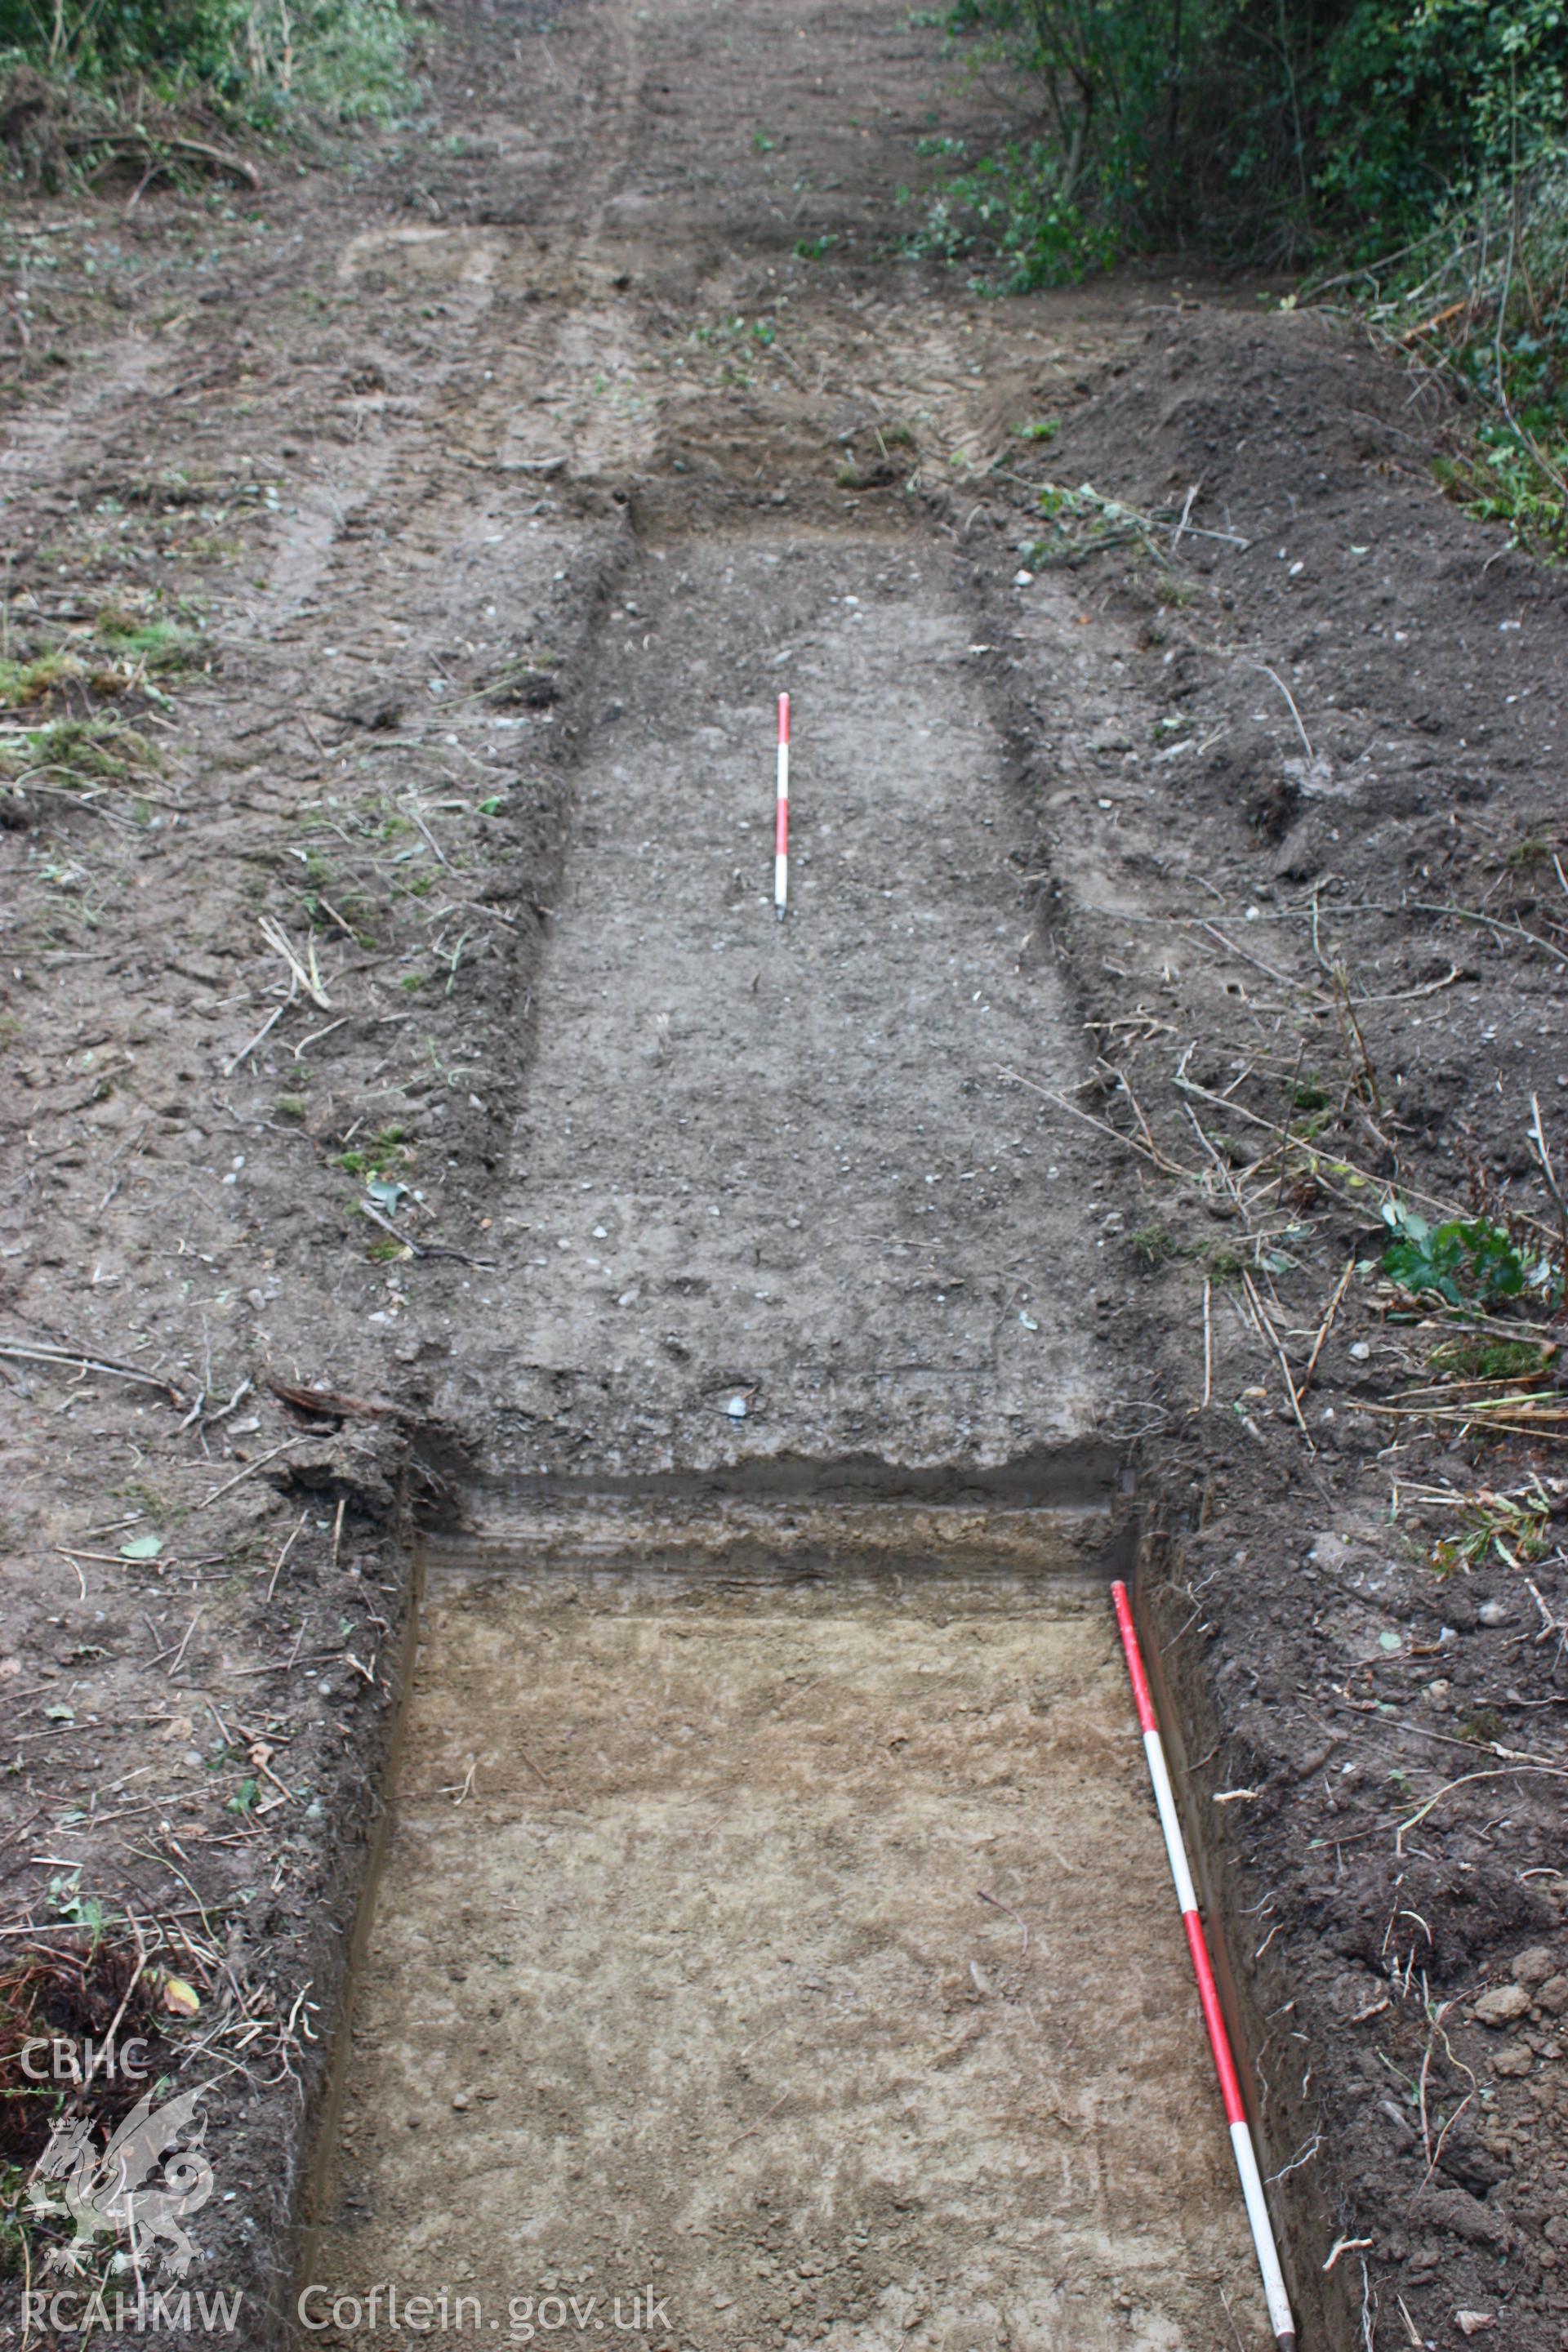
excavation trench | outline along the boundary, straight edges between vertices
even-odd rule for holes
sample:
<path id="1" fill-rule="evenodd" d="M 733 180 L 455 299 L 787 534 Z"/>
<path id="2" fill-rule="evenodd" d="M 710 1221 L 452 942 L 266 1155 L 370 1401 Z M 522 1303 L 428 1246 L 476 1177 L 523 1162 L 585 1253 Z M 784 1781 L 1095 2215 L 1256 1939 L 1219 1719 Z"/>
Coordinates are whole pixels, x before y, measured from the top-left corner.
<path id="1" fill-rule="evenodd" d="M 1100 1176 L 1085 1130 L 1042 1100 L 1082 1074 L 1067 974 L 1028 887 L 1025 815 L 1009 780 L 1009 719 L 964 578 L 942 543 L 899 525 L 813 531 L 732 519 L 637 543 L 598 621 L 574 785 L 576 824 L 530 1008 L 535 1046 L 494 1223 L 497 1265 L 468 1276 L 473 1320 L 437 1404 L 468 1441 L 458 1531 L 433 1537 L 384 1871 L 368 1920 L 302 2273 L 311 2342 L 401 2341 L 384 2291 L 427 2299 L 436 2336 L 623 2332 L 648 2346 L 1012 2347 L 1177 2352 L 1261 2328 L 1250 2253 L 1107 1598 L 1131 1545 L 1110 1374 L 1096 1347 Z M 773 697 L 787 687 L 796 706 L 795 901 L 783 928 L 770 907 Z"/>
<path id="2" fill-rule="evenodd" d="M 648 2345 L 900 2344 L 1180 2347 L 1214 2341 L 1227 2303 L 1245 2329 L 1256 2322 L 1250 2261 L 1104 1590 L 1121 1549 L 1109 1514 L 873 1505 L 815 1511 L 717 1506 L 686 1523 L 621 1502 L 548 1507 L 502 1538 L 432 1549 L 389 1847 L 359 1974 L 353 2031 L 301 2284 L 317 2342 L 357 2341 L 351 2306 L 379 2283 L 447 2305 L 447 2335 L 552 2331 L 558 2298 Z"/>
<path id="3" fill-rule="evenodd" d="M 472 1433 L 470 1481 L 489 1511 L 529 1478 L 663 1476 L 866 1455 L 921 1469 L 1106 1455 L 1116 1441 L 1093 1362 L 1102 1234 L 1087 1213 L 1102 1183 L 1091 1132 L 1041 1100 L 1081 1074 L 1080 1033 L 1027 868 L 1024 815 L 1009 782 L 1008 725 L 967 580 L 940 541 L 895 520 L 854 531 L 735 519 L 720 505 L 711 530 L 636 534 L 601 610 L 581 698 L 572 848 L 552 899 L 550 944 L 529 995 L 535 1044 L 492 1227 L 498 1267 L 466 1285 L 474 1313 L 434 1403 L 444 1422 Z M 785 688 L 795 703 L 791 917 L 775 923 L 772 896 L 774 700 Z M 481 1098 L 507 1041 L 494 1038 L 474 1076 Z"/>

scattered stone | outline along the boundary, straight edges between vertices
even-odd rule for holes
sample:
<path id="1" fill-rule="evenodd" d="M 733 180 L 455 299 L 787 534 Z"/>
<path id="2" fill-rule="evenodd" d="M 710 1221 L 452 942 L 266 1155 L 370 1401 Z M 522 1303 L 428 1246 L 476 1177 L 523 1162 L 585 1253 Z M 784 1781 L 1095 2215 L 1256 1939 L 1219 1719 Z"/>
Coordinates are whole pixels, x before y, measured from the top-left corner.
<path id="1" fill-rule="evenodd" d="M 453 2095 L 451 2102 L 452 2107 L 458 2111 L 466 2111 L 470 2103 L 469 2095 L 465 2091 L 460 2091 Z"/>
<path id="2" fill-rule="evenodd" d="M 1555 1973 L 1556 1964 L 1551 1952 L 1544 1946 L 1534 1946 L 1521 1953 L 1513 1962 L 1512 1976 L 1517 1985 L 1533 1989 L 1545 1983 Z"/>
<path id="3" fill-rule="evenodd" d="M 1532 2063 L 1532 2054 L 1524 2043 L 1516 2042 L 1505 2045 L 1493 2056 L 1492 2068 L 1495 2073 L 1505 2077 L 1522 2077 L 1530 2073 Z"/>
<path id="4" fill-rule="evenodd" d="M 1511 1612 L 1506 1600 L 1492 1599 L 1482 1602 L 1477 1612 L 1479 1622 L 1486 1627 L 1496 1627 L 1508 1622 Z"/>
<path id="5" fill-rule="evenodd" d="M 1560 1973 L 1552 1976 L 1541 1985 L 1536 1994 L 1536 2004 L 1550 2016 L 1559 2017 L 1568 2011 L 1568 1974 Z"/>
<path id="6" fill-rule="evenodd" d="M 1497 2326 L 1495 2316 L 1491 2314 L 1470 2310 L 1456 2310 L 1454 2321 L 1467 2339 Z"/>
<path id="7" fill-rule="evenodd" d="M 1531 2005 L 1530 1995 L 1520 1984 L 1511 1983 L 1491 1989 L 1478 1999 L 1473 2007 L 1472 2014 L 1479 2022 L 1494 2029 L 1513 2023 L 1527 2013 Z"/>

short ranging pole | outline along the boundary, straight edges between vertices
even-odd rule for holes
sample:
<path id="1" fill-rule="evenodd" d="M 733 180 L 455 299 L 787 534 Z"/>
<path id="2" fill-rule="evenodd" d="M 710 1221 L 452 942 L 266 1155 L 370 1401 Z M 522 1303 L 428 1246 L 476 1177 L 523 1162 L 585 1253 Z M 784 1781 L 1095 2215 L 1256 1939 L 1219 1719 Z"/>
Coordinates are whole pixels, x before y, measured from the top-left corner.
<path id="1" fill-rule="evenodd" d="M 782 921 L 786 914 L 788 893 L 788 839 L 790 699 L 786 692 L 778 697 L 778 729 L 774 886 L 773 897 L 777 919 Z"/>
<path id="2" fill-rule="evenodd" d="M 1281 2347 L 1295 2347 L 1297 2336 L 1236 2065 L 1193 1882 L 1164 1751 L 1125 1583 L 1118 1580 L 1110 1589 L 1142 1735 L 1150 1775 L 1215 2067 L 1273 2333 Z"/>

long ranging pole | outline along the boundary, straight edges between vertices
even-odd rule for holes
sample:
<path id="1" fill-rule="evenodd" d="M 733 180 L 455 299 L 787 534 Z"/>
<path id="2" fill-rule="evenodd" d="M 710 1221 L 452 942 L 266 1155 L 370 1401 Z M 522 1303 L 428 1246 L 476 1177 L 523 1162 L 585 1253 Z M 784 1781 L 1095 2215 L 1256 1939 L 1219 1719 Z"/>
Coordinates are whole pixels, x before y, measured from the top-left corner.
<path id="1" fill-rule="evenodd" d="M 1272 2330 L 1283 2352 L 1295 2352 L 1297 2333 L 1268 2212 L 1258 2160 L 1194 1885 L 1161 1735 L 1125 1583 L 1117 1580 L 1110 1589 L 1143 1739 L 1149 1771 L 1213 2055 Z"/>
<path id="2" fill-rule="evenodd" d="M 788 848 L 790 699 L 786 692 L 778 697 L 777 776 L 773 901 L 777 920 L 784 921 L 788 908 Z"/>

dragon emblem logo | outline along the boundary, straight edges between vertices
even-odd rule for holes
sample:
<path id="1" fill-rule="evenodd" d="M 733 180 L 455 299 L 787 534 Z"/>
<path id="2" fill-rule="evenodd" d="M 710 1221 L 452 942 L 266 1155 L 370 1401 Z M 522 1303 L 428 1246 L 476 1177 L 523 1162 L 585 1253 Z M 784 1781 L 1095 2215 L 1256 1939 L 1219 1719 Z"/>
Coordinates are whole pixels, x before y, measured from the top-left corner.
<path id="1" fill-rule="evenodd" d="M 100 2233 L 125 2238 L 128 2262 L 142 2275 L 155 2259 L 166 2275 L 183 2279 L 200 2252 L 183 2224 L 209 2200 L 215 2173 L 204 2152 L 205 2117 L 196 2120 L 196 2108 L 210 2086 L 204 2084 L 156 2107 L 149 2091 L 100 2149 L 94 2143 L 91 2118 L 69 2116 L 58 2121 L 28 2183 L 28 2201 L 33 2214 L 70 2220 L 75 2238 L 48 2255 L 48 2268 L 80 2273 Z"/>

